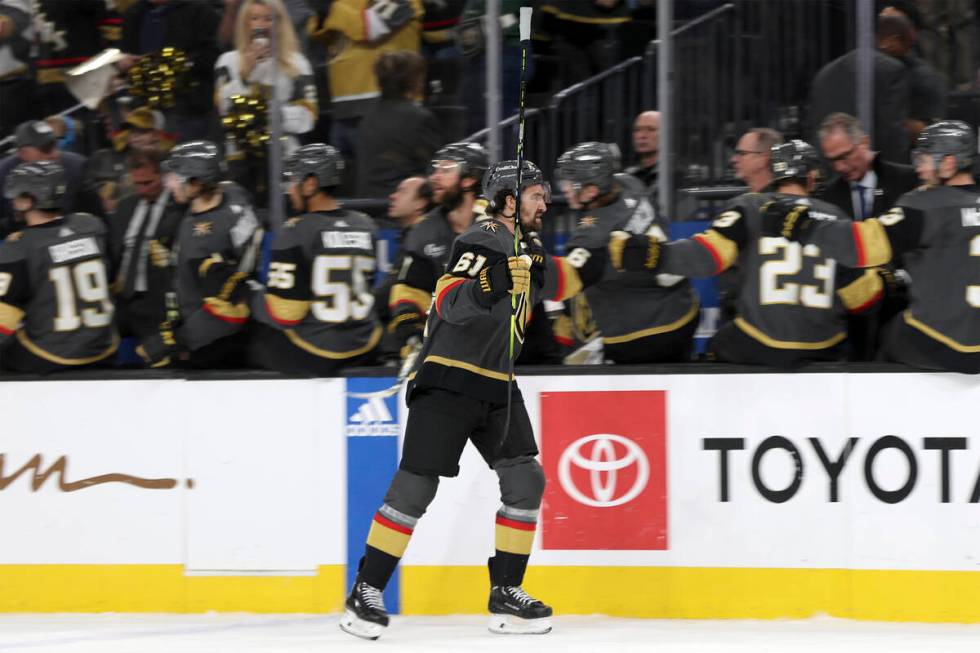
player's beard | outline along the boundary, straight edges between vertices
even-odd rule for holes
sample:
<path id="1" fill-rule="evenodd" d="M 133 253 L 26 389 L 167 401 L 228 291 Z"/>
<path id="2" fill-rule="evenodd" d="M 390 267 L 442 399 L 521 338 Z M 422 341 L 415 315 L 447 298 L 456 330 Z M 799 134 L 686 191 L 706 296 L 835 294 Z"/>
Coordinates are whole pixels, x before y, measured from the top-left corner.
<path id="1" fill-rule="evenodd" d="M 452 211 L 459 207 L 462 203 L 464 198 L 464 192 L 460 185 L 458 184 L 444 190 L 442 199 L 440 203 L 441 206 L 447 213 Z"/>

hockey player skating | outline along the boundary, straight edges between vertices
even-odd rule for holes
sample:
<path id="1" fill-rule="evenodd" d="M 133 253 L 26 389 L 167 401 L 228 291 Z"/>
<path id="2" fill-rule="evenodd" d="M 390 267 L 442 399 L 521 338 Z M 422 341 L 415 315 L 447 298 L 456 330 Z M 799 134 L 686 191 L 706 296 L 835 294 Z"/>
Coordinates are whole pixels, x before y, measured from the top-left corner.
<path id="1" fill-rule="evenodd" d="M 852 222 L 837 207 L 808 197 L 815 187 L 820 163 L 814 147 L 798 140 L 772 147 L 771 160 L 775 193 L 746 193 L 715 219 L 710 229 L 691 238 L 663 244 L 653 237 L 617 232 L 608 243 L 613 266 L 626 270 L 676 274 L 692 277 L 714 276 L 734 265 L 739 265 L 741 276 L 734 321 L 725 324 L 712 339 L 709 349 L 717 359 L 734 363 L 791 366 L 814 360 L 839 360 L 843 356 L 842 344 L 846 337 L 846 311 L 863 311 L 876 304 L 882 293 L 882 280 L 875 272 L 853 270 L 838 266 L 828 253 L 767 234 L 762 230 L 760 208 L 773 200 L 809 207 L 828 221 Z"/>
<path id="2" fill-rule="evenodd" d="M 436 285 L 434 306 L 428 317 L 424 345 L 406 391 L 409 410 L 400 466 L 371 525 L 364 555 L 340 625 L 348 633 L 371 639 L 377 638 L 390 621 L 384 608 L 382 592 L 400 560 L 419 521 L 436 494 L 440 476 L 456 477 L 463 447 L 469 439 L 499 478 L 502 504 L 496 515 L 494 556 L 489 559 L 491 631 L 501 633 L 545 633 L 550 631 L 551 608 L 522 590 L 545 482 L 531 425 L 518 386 L 509 382 L 509 342 L 512 310 L 511 295 L 516 296 L 518 321 L 514 348 L 519 350 L 528 311 L 545 284 L 545 256 L 537 241 L 521 243 L 528 255 L 514 256 L 515 191 L 518 171 L 516 161 L 503 161 L 489 169 L 482 186 L 489 201 L 487 218 L 474 224 L 455 241 L 447 269 Z M 539 168 L 526 161 L 523 167 L 520 211 L 524 222 L 532 223 L 546 210 L 547 188 Z M 506 432 L 508 392 L 512 392 L 509 428 Z"/>
<path id="3" fill-rule="evenodd" d="M 977 132 L 961 121 L 941 121 L 922 130 L 912 157 L 923 186 L 900 197 L 894 208 L 877 217 L 860 222 L 839 224 L 825 221 L 807 207 L 780 202 L 768 206 L 762 219 L 765 233 L 794 240 L 808 247 L 816 247 L 846 264 L 861 267 L 883 265 L 900 256 L 911 279 L 908 310 L 894 317 L 886 327 L 879 358 L 927 369 L 942 369 L 967 373 L 980 373 L 980 191 L 970 170 L 977 158 Z"/>

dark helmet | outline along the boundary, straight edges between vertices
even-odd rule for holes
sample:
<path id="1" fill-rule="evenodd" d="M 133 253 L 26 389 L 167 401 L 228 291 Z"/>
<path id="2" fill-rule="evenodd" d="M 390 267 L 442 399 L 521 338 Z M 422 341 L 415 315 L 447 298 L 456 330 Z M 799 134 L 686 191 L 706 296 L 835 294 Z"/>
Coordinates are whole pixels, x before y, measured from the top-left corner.
<path id="1" fill-rule="evenodd" d="M 502 192 L 513 195 L 517 187 L 518 168 L 516 160 L 505 160 L 497 163 L 490 167 L 483 180 L 483 195 L 488 200 L 488 212 L 497 212 L 503 207 L 498 204 Z M 521 190 L 540 184 L 546 187 L 546 193 L 550 192 L 550 188 L 544 180 L 544 176 L 540 169 L 532 162 L 524 160 L 521 167 Z"/>
<path id="2" fill-rule="evenodd" d="M 563 181 L 569 181 L 581 187 L 591 184 L 597 186 L 602 193 L 611 190 L 614 180 L 614 175 L 619 171 L 621 158 L 619 148 L 614 144 L 594 142 L 584 142 L 574 146 L 559 157 L 557 163 L 557 177 Z"/>
<path id="3" fill-rule="evenodd" d="M 283 165 L 283 180 L 287 182 L 302 182 L 309 176 L 314 176 L 320 188 L 331 188 L 341 185 L 343 171 L 345 166 L 341 153 L 333 146 L 322 143 L 313 143 L 300 148 L 286 158 Z"/>
<path id="4" fill-rule="evenodd" d="M 477 143 L 463 142 L 449 143 L 436 151 L 432 158 L 433 161 L 454 161 L 460 163 L 459 178 L 469 177 L 479 182 L 483 177 L 489 165 L 489 157 L 484 147 Z"/>
<path id="5" fill-rule="evenodd" d="M 777 181 L 801 178 L 806 178 L 812 170 L 818 172 L 818 180 L 823 177 L 823 172 L 821 159 L 816 149 L 804 141 L 795 139 L 787 142 L 775 145 L 771 149 L 770 165 L 773 175 L 773 181 Z"/>
<path id="6" fill-rule="evenodd" d="M 56 210 L 62 207 L 66 189 L 66 183 L 64 169 L 60 164 L 52 161 L 39 161 L 30 163 L 22 163 L 13 168 L 5 179 L 4 194 L 6 198 L 12 200 L 23 195 L 30 195 L 34 200 L 36 209 L 47 210 Z"/>
<path id="7" fill-rule="evenodd" d="M 196 179 L 205 184 L 215 185 L 224 178 L 224 168 L 222 158 L 217 145 L 208 141 L 192 141 L 175 146 L 170 152 L 168 158 L 162 165 L 164 172 L 173 172 L 187 179 Z"/>
<path id="8" fill-rule="evenodd" d="M 927 154 L 940 159 L 948 155 L 955 156 L 957 170 L 967 169 L 973 164 L 977 157 L 977 138 L 973 129 L 963 121 L 941 121 L 925 127 L 918 137 L 914 152 L 916 154 Z"/>

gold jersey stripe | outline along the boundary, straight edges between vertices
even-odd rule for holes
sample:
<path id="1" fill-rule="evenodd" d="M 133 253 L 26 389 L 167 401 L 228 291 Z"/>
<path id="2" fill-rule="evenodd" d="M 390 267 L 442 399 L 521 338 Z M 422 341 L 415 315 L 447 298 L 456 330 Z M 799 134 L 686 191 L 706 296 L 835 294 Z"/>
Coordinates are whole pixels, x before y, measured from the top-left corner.
<path id="1" fill-rule="evenodd" d="M 838 289 L 837 293 L 846 309 L 852 310 L 865 307 L 883 291 L 883 283 L 878 273 L 873 270 L 866 270 L 860 277 L 845 287 Z"/>
<path id="2" fill-rule="evenodd" d="M 248 319 L 250 312 L 248 305 L 244 302 L 236 304 L 232 304 L 225 300 L 214 297 L 206 297 L 204 300 L 204 307 L 207 312 L 216 317 L 222 320 L 234 323 L 243 323 Z"/>
<path id="3" fill-rule="evenodd" d="M 535 531 L 533 530 L 521 530 L 498 524 L 495 524 L 495 548 L 502 551 L 520 555 L 529 555 L 531 552 Z"/>
<path id="4" fill-rule="evenodd" d="M 322 349 L 317 347 L 304 339 L 291 329 L 284 330 L 284 333 L 293 345 L 313 355 L 333 360 L 342 360 L 352 358 L 366 353 L 375 348 L 380 340 L 383 330 L 381 326 L 376 326 L 367 342 L 364 346 L 350 351 L 338 352 Z"/>
<path id="5" fill-rule="evenodd" d="M 496 380 L 508 382 L 508 374 L 486 369 L 469 363 L 448 358 L 436 355 L 429 355 L 424 359 L 423 363 L 432 363 L 460 369 L 467 371 Z"/>
<path id="6" fill-rule="evenodd" d="M 908 309 L 903 314 L 904 321 L 910 326 L 917 329 L 926 335 L 954 350 L 958 352 L 971 354 L 980 353 L 980 345 L 965 345 L 929 326 L 921 322 L 914 317 Z"/>
<path id="7" fill-rule="evenodd" d="M 852 228 L 857 237 L 858 255 L 857 267 L 870 267 L 883 265 L 892 260 L 892 251 L 889 239 L 881 223 L 876 218 L 853 223 Z"/>
<path id="8" fill-rule="evenodd" d="M 403 555 L 411 537 L 410 535 L 393 530 L 376 521 L 372 520 L 366 544 L 400 559 Z"/>
<path id="9" fill-rule="evenodd" d="M 828 339 L 818 342 L 802 342 L 782 341 L 771 338 L 758 329 L 747 322 L 741 317 L 737 317 L 734 322 L 743 332 L 759 342 L 771 348 L 787 350 L 821 350 L 829 348 L 839 343 L 845 339 L 846 334 L 841 332 Z"/>
<path id="10" fill-rule="evenodd" d="M 0 302 L 0 327 L 11 333 L 15 331 L 19 327 L 24 315 L 24 311 L 12 305 L 6 303 Z"/>
<path id="11" fill-rule="evenodd" d="M 24 331 L 20 330 L 16 335 L 18 342 L 26 349 L 36 356 L 43 359 L 60 365 L 71 366 L 77 366 L 95 363 L 103 360 L 113 355 L 118 348 L 119 342 L 119 336 L 114 331 L 112 337 L 112 342 L 106 350 L 92 357 L 77 359 L 65 358 L 46 351 L 30 340 Z"/>
<path id="12" fill-rule="evenodd" d="M 432 301 L 432 294 L 428 292 L 406 285 L 408 284 L 398 283 L 392 286 L 390 293 L 389 306 L 394 308 L 397 303 L 402 302 L 408 302 L 417 306 L 422 313 L 427 313 Z"/>
<path id="13" fill-rule="evenodd" d="M 275 320 L 283 322 L 296 323 L 300 322 L 307 314 L 310 308 L 310 302 L 303 300 L 293 300 L 282 298 L 273 294 L 266 294 L 266 299 L 270 313 Z"/>
<path id="14" fill-rule="evenodd" d="M 619 336 L 609 337 L 602 337 L 605 344 L 620 344 L 646 337 L 674 331 L 684 326 L 697 316 L 699 311 L 699 303 L 695 300 L 690 308 L 683 316 L 671 323 L 657 327 L 653 327 Z"/>

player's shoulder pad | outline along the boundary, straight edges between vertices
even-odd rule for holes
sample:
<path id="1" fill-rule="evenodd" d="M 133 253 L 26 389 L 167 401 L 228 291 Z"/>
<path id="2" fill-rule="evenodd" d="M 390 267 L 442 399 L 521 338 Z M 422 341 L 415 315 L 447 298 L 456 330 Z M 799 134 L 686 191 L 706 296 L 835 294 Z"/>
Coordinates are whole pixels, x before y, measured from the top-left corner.
<path id="1" fill-rule="evenodd" d="M 845 220 L 850 221 L 851 217 L 847 214 L 839 207 L 824 200 L 813 198 L 808 198 L 810 206 L 808 213 L 810 217 L 816 219 L 833 221 L 838 220 Z"/>
<path id="2" fill-rule="evenodd" d="M 9 234 L 0 244 L 0 263 L 12 263 L 26 258 L 26 252 L 24 246 L 24 232 L 19 231 Z"/>
<path id="3" fill-rule="evenodd" d="M 365 231 L 369 231 L 373 234 L 377 232 L 377 227 L 375 221 L 369 216 L 362 212 L 354 210 L 345 210 L 343 216 L 338 216 L 338 220 L 346 220 L 349 224 L 350 228 Z"/>
<path id="4" fill-rule="evenodd" d="M 104 220 L 92 214 L 83 212 L 77 212 L 68 215 L 66 221 L 73 228 L 100 235 L 104 235 L 108 232 L 108 228 Z"/>
<path id="5" fill-rule="evenodd" d="M 487 218 L 476 222 L 460 235 L 456 241 L 458 246 L 480 246 L 490 249 L 500 251 L 505 251 L 506 249 L 503 245 L 499 234 L 504 233 L 509 235 L 510 233 L 504 225 L 496 220 Z"/>

